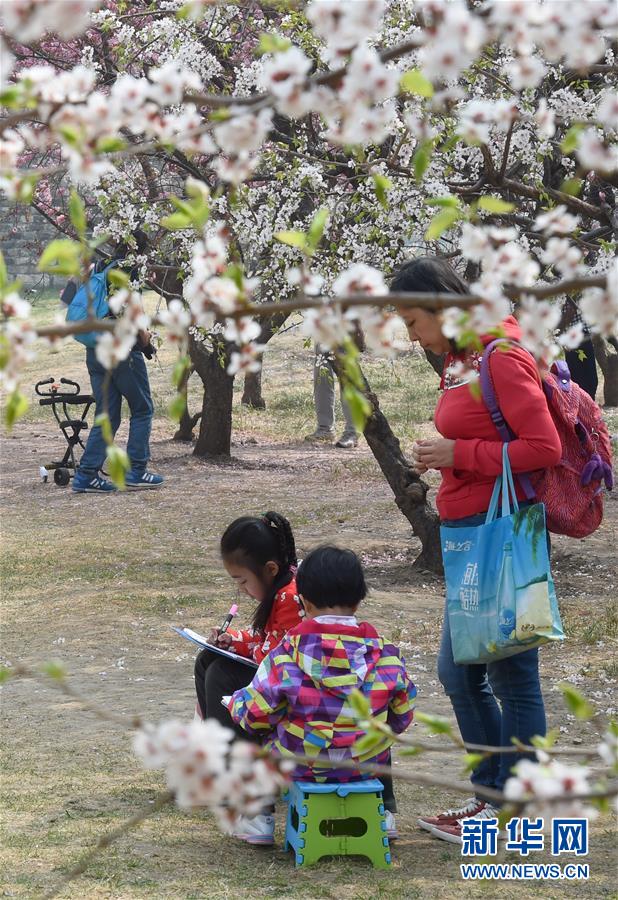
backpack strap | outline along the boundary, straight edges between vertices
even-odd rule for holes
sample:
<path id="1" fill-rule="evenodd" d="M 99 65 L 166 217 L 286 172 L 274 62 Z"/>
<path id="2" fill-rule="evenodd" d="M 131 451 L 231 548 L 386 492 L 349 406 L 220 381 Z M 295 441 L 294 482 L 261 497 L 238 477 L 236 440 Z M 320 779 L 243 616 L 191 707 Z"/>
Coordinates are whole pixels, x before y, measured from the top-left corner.
<path id="1" fill-rule="evenodd" d="M 506 421 L 499 406 L 491 375 L 489 362 L 491 354 L 501 345 L 508 344 L 517 347 L 522 347 L 519 343 L 508 339 L 500 338 L 492 341 L 485 348 L 481 357 L 480 370 L 480 382 L 482 397 L 491 417 L 492 421 L 504 443 L 509 443 L 516 437 Z M 524 473 L 517 473 L 516 477 L 523 490 L 527 500 L 534 500 L 536 495 L 528 474 Z"/>

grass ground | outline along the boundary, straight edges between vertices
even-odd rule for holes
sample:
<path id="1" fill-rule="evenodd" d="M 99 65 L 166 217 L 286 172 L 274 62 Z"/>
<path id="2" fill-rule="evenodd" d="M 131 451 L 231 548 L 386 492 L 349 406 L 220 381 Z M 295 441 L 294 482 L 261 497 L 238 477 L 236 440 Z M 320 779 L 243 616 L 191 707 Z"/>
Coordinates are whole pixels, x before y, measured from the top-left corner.
<path id="1" fill-rule="evenodd" d="M 71 674 L 71 684 L 106 707 L 154 719 L 192 716 L 192 651 L 168 627 L 185 621 L 200 629 L 223 617 L 233 593 L 217 557 L 217 540 L 226 524 L 241 513 L 278 509 L 291 518 L 301 555 L 321 540 L 333 540 L 362 553 L 372 590 L 364 615 L 402 645 L 419 692 L 419 709 L 450 716 L 435 670 L 442 604 L 441 582 L 410 570 L 417 546 L 365 444 L 352 452 L 305 445 L 301 437 L 314 427 L 311 393 L 312 354 L 293 330 L 269 344 L 264 375 L 265 412 L 248 411 L 240 406 L 240 383 L 235 397 L 233 461 L 226 465 L 207 464 L 192 457 L 190 447 L 170 442 L 174 427 L 163 415 L 171 394 L 169 379 L 173 357 L 169 351 L 150 370 L 157 410 L 152 446 L 153 468 L 167 477 L 164 490 L 146 495 L 79 496 L 38 480 L 38 466 L 62 449 L 62 438 L 48 410 L 35 404 L 2 445 L 2 615 L 4 660 L 30 663 L 59 658 Z M 540 882 L 465 884 L 460 880 L 458 847 L 439 842 L 416 828 L 416 815 L 454 804 L 458 797 L 447 791 L 399 786 L 401 840 L 395 846 L 392 872 L 376 872 L 360 860 L 338 859 L 298 872 L 281 847 L 283 814 L 279 808 L 277 849 L 268 852 L 244 847 L 221 835 L 208 815 L 166 809 L 118 841 L 59 896 L 135 900 L 143 898 L 313 898 L 414 900 L 418 898 L 607 898 L 616 896 L 615 821 L 606 816 L 592 826 L 589 882 L 575 884 Z M 44 680 L 14 680 L 2 688 L 2 895 L 35 898 L 57 883 L 83 852 L 163 789 L 159 772 L 143 772 L 132 755 L 129 736 L 118 726 L 98 721 Z M 586 541 L 555 540 L 553 566 L 569 641 L 541 651 L 541 669 L 550 725 L 559 728 L 561 746 L 596 743 L 615 705 L 618 623 L 616 547 L 618 503 L 610 498 L 603 527 Z M 412 351 L 394 363 L 369 360 L 363 365 L 404 448 L 430 432 L 437 380 L 422 358 Z M 87 382 L 82 349 L 72 341 L 55 354 L 46 349 L 27 372 L 30 383 L 53 374 Z M 556 683 L 567 677 L 591 699 L 597 715 L 588 723 L 576 722 L 565 710 Z M 395 767 L 462 778 L 456 754 L 395 759 Z M 41 321 L 50 321 L 56 313 L 49 298 L 36 306 Z M 250 609 L 245 597 L 240 610 L 246 619 Z M 198 402 L 197 385 L 192 388 L 191 404 Z M 544 852 L 535 861 L 554 861 Z"/>

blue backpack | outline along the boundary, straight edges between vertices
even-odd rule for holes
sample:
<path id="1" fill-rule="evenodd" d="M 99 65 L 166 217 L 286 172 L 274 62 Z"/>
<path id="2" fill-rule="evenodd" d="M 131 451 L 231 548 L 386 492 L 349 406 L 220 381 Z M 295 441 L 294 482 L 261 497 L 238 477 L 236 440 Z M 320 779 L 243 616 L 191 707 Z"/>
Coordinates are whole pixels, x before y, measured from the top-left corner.
<path id="1" fill-rule="evenodd" d="M 80 285 L 69 305 L 66 316 L 66 322 L 77 322 L 85 320 L 88 316 L 89 298 L 92 315 L 97 318 L 104 318 L 111 313 L 107 302 L 108 294 L 107 273 L 110 268 L 117 265 L 117 261 L 113 261 L 99 272 L 94 271 L 90 276 L 88 281 Z M 75 340 L 87 347 L 95 347 L 99 333 L 95 331 L 88 332 L 74 335 Z"/>

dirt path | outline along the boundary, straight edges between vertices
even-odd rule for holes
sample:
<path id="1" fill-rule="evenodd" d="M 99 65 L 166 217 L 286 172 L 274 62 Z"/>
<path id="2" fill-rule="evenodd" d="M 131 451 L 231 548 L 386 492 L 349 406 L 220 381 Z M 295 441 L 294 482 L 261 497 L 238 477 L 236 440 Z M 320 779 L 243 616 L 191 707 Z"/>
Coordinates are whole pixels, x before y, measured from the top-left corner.
<path id="1" fill-rule="evenodd" d="M 77 495 L 38 480 L 38 468 L 58 439 L 52 430 L 36 424 L 21 425 L 3 443 L 1 492 L 3 556 L 3 659 L 32 663 L 53 658 L 64 662 L 76 687 L 106 707 L 154 719 L 191 716 L 194 703 L 191 650 L 168 626 L 186 621 L 199 628 L 219 619 L 231 602 L 232 590 L 217 558 L 217 541 L 226 524 L 238 514 L 276 509 L 291 517 L 301 555 L 320 541 L 334 541 L 362 553 L 372 590 L 363 614 L 403 646 L 419 693 L 419 709 L 450 716 L 435 670 L 443 594 L 441 582 L 410 570 L 417 546 L 366 446 L 350 454 L 300 444 L 266 443 L 258 435 L 236 434 L 235 459 L 228 465 L 206 464 L 191 457 L 188 447 L 169 442 L 169 424 L 159 422 L 153 438 L 153 467 L 167 477 L 165 488 L 157 493 L 108 497 Z M 142 773 L 121 730 L 84 713 L 44 681 L 10 682 L 3 690 L 5 896 L 35 896 L 104 831 L 112 827 L 162 787 L 158 773 Z M 462 897 L 457 850 L 418 831 L 414 822 L 418 813 L 454 803 L 456 796 L 404 786 L 399 790 L 402 834 L 393 871 L 385 876 L 349 861 L 328 863 L 311 873 L 297 872 L 280 848 L 269 854 L 236 848 L 202 815 L 168 811 L 122 840 L 62 897 L 407 897 Z M 559 727 L 562 746 L 596 742 L 615 704 L 618 502 L 609 500 L 604 526 L 587 541 L 554 540 L 554 568 L 569 641 L 542 651 L 542 673 L 550 726 Z M 613 834 L 607 819 L 593 830 L 590 883 L 540 889 L 521 882 L 516 897 L 610 897 L 615 885 Z M 582 726 L 566 713 L 555 683 L 566 678 L 576 683 L 594 704 L 599 716 Z M 460 775 L 456 755 L 398 760 L 395 765 L 418 771 Z M 513 886 L 465 885 L 466 897 L 512 897 Z"/>

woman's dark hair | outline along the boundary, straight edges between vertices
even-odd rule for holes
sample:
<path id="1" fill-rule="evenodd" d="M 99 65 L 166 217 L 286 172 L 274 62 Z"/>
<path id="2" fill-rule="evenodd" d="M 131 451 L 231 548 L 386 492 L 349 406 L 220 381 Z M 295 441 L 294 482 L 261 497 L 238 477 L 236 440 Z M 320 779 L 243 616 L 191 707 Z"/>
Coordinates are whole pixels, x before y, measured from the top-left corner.
<path id="1" fill-rule="evenodd" d="M 403 264 L 396 270 L 390 284 L 390 292 L 395 293 L 415 292 L 436 293 L 451 293 L 466 294 L 470 292 L 468 286 L 447 261 L 438 257 L 418 257 Z"/>
<path id="2" fill-rule="evenodd" d="M 297 565 L 295 542 L 289 521 L 278 513 L 270 511 L 259 517 L 243 516 L 232 522 L 225 531 L 220 542 L 220 551 L 223 558 L 235 564 L 245 567 L 261 578 L 266 562 L 273 561 L 279 565 L 279 572 L 273 585 L 273 591 L 257 607 L 252 623 L 254 630 L 263 632 L 271 612 L 276 592 L 291 580 L 292 574 L 291 569 Z"/>
<path id="3" fill-rule="evenodd" d="M 322 609 L 337 606 L 355 608 L 368 593 L 361 562 L 353 551 L 330 545 L 323 545 L 310 552 L 302 562 L 298 571 L 296 581 L 298 592 L 317 608 Z"/>

